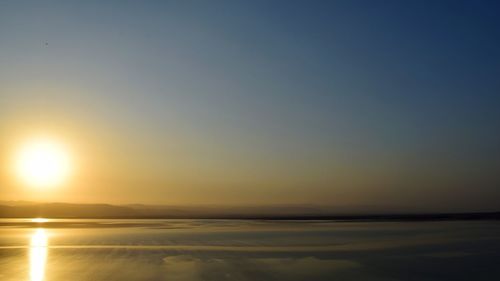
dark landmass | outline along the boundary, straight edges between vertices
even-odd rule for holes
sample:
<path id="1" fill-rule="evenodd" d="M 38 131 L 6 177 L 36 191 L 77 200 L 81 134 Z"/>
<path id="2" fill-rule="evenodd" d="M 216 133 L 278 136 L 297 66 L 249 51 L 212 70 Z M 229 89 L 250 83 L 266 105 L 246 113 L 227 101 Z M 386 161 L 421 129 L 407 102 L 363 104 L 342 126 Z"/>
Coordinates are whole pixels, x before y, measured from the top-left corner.
<path id="1" fill-rule="evenodd" d="M 0 206 L 0 218 L 34 218 L 38 217 L 53 218 L 78 218 L 101 219 L 249 219 L 272 220 L 328 220 L 351 221 L 433 221 L 456 220 L 500 220 L 500 212 L 483 212 L 455 213 L 451 212 L 441 213 L 403 213 L 370 211 L 366 209 L 355 212 L 340 208 L 325 207 L 309 205 L 246 206 L 160 206 L 136 204 L 132 205 L 86 204 L 56 203 L 12 202 L 3 202 Z"/>

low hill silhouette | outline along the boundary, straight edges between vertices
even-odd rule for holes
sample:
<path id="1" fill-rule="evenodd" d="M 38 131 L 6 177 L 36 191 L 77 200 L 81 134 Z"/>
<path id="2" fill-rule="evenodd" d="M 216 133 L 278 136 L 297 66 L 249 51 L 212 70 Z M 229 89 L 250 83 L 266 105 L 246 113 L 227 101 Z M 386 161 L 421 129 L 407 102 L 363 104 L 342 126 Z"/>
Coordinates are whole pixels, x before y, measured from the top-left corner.
<path id="1" fill-rule="evenodd" d="M 95 204 L 51 203 L 23 202 L 0 202 L 0 218 L 32 218 L 36 217 L 55 218 L 113 218 L 117 219 L 136 218 L 191 219 L 321 219 L 352 221 L 367 220 L 393 220 L 408 221 L 431 220 L 461 220 L 500 219 L 500 212 L 440 213 L 426 213 L 387 211 L 383 212 L 373 208 L 358 208 L 358 211 L 354 211 L 350 208 L 342 208 L 326 207 L 304 204 L 306 205 L 230 206 L 202 205 L 198 206 L 172 206 L 135 204 L 125 205 Z"/>

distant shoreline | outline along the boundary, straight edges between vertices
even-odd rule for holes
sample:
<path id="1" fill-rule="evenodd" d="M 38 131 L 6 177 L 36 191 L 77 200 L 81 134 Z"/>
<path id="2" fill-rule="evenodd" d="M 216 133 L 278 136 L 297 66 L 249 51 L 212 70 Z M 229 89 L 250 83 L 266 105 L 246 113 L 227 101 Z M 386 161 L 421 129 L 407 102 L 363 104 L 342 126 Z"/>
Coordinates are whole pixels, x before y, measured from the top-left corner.
<path id="1" fill-rule="evenodd" d="M 434 221 L 463 221 L 486 220 L 500 220 L 500 212 L 480 212 L 476 213 L 448 213 L 426 214 L 385 214 L 363 215 L 283 215 L 279 216 L 267 215 L 219 215 L 177 216 L 171 216 L 167 215 L 159 216 L 121 216 L 117 215 L 113 216 L 46 216 L 42 214 L 33 216 L 4 216 L 0 213 L 0 219 L 30 219 L 36 217 L 41 217 L 55 219 L 139 219 L 202 219 L 225 220 L 279 220 L 283 221 L 302 220 L 322 220 L 348 222 L 382 222 L 386 221 L 403 222 Z"/>
<path id="2" fill-rule="evenodd" d="M 355 209 L 350 210 L 310 205 L 260 206 L 165 206 L 133 205 L 90 204 L 50 203 L 16 202 L 9 204 L 0 204 L 0 218 L 47 218 L 74 219 L 78 218 L 87 219 L 224 219 L 259 220 L 324 220 L 347 221 L 441 221 L 464 220 L 500 220 L 500 210 L 453 212 L 448 211 L 410 212 L 403 210 L 398 211 Z"/>

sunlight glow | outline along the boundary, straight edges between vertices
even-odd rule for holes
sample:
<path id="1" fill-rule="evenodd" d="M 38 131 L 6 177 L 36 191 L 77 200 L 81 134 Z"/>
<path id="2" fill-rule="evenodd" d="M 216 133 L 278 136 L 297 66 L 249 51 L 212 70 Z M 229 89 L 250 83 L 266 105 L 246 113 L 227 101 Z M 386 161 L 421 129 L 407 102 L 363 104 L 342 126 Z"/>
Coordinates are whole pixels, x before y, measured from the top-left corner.
<path id="1" fill-rule="evenodd" d="M 46 187 L 59 185 L 65 180 L 69 173 L 70 169 L 70 160 L 67 151 L 62 144 L 46 139 L 38 139 L 27 143 L 22 146 L 16 158 L 16 170 L 19 178 L 27 184 L 34 187 Z"/>
<path id="2" fill-rule="evenodd" d="M 40 228 L 35 231 L 35 232 L 31 237 L 29 253 L 30 263 L 30 281 L 43 281 L 45 276 L 45 268 L 46 264 L 47 256 L 48 237 L 44 229 Z"/>
<path id="3" fill-rule="evenodd" d="M 49 221 L 48 219 L 44 218 L 34 218 L 30 221 L 36 223 L 44 223 Z"/>

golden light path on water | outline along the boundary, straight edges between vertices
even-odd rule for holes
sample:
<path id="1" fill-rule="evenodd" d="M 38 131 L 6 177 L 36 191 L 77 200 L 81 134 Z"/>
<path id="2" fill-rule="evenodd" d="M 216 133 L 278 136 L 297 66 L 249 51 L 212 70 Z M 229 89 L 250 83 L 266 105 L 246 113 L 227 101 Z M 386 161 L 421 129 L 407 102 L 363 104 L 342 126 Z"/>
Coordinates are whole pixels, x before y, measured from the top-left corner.
<path id="1" fill-rule="evenodd" d="M 31 236 L 29 252 L 30 270 L 30 281 L 43 281 L 45 276 L 45 270 L 48 252 L 47 245 L 48 247 L 48 236 L 46 232 L 43 228 L 38 228 Z"/>
<path id="2" fill-rule="evenodd" d="M 42 223 L 47 222 L 50 220 L 43 218 L 35 218 L 30 221 L 37 223 Z"/>

